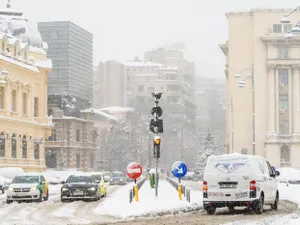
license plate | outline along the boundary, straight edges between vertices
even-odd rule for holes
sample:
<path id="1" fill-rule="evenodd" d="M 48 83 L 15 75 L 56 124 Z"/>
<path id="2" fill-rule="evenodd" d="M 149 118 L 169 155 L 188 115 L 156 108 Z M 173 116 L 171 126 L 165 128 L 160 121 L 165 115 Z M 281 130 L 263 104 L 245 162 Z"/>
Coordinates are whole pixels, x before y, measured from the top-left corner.
<path id="1" fill-rule="evenodd" d="M 83 195 L 83 192 L 81 191 L 75 191 L 73 194 L 73 195 L 78 196 Z"/>
<path id="2" fill-rule="evenodd" d="M 220 188 L 236 188 L 236 185 L 232 184 L 220 184 Z"/>

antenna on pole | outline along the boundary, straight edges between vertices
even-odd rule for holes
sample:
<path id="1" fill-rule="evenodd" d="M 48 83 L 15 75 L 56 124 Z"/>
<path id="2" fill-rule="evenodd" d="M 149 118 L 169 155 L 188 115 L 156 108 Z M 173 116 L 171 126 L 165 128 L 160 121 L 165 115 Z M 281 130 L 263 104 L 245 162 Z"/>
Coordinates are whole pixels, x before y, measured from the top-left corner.
<path id="1" fill-rule="evenodd" d="M 7 0 L 7 8 L 10 8 L 11 7 L 10 0 Z"/>

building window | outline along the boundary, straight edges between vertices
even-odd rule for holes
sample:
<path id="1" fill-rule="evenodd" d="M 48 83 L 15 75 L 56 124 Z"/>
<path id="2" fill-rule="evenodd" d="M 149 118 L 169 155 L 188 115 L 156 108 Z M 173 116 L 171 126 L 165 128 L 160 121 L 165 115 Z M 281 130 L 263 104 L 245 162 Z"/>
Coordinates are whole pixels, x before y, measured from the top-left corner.
<path id="1" fill-rule="evenodd" d="M 11 147 L 12 153 L 11 151 L 12 157 L 13 158 L 17 158 L 17 139 L 16 134 L 13 134 L 11 138 Z"/>
<path id="2" fill-rule="evenodd" d="M 289 56 L 289 48 L 285 46 L 280 46 L 279 49 L 279 58 L 282 59 L 287 59 Z"/>
<path id="3" fill-rule="evenodd" d="M 78 128 L 76 131 L 76 142 L 80 142 L 80 130 Z"/>
<path id="4" fill-rule="evenodd" d="M 3 157 L 5 157 L 5 135 L 2 131 L 0 134 L 0 158 Z"/>
<path id="5" fill-rule="evenodd" d="M 281 148 L 281 153 L 280 160 L 281 158 L 280 162 L 281 161 L 280 165 L 281 164 L 280 166 L 283 167 L 288 166 L 289 168 L 290 164 L 290 148 L 288 146 L 284 145 Z"/>
<path id="6" fill-rule="evenodd" d="M 48 116 L 53 116 L 54 114 L 52 109 L 49 109 L 48 112 Z"/>
<path id="7" fill-rule="evenodd" d="M 288 111 L 289 107 L 288 100 L 288 95 L 279 95 L 279 109 L 281 110 Z"/>
<path id="8" fill-rule="evenodd" d="M 276 33 L 281 33 L 282 32 L 282 28 L 281 24 L 273 24 L 273 32 Z"/>
<path id="9" fill-rule="evenodd" d="M 288 85 L 288 76 L 289 72 L 288 69 L 278 69 L 279 79 L 280 86 L 281 85 Z"/>
<path id="10" fill-rule="evenodd" d="M 144 85 L 138 85 L 138 91 L 140 92 L 144 92 Z"/>
<path id="11" fill-rule="evenodd" d="M 17 49 L 15 45 L 14 47 L 14 55 L 16 58 L 17 54 Z"/>
<path id="12" fill-rule="evenodd" d="M 292 24 L 284 24 L 284 32 L 286 33 L 292 30 L 293 26 Z"/>
<path id="13" fill-rule="evenodd" d="M 76 155 L 76 168 L 80 168 L 80 155 L 78 152 Z"/>
<path id="14" fill-rule="evenodd" d="M 18 111 L 17 110 L 17 94 L 16 90 L 13 90 L 12 93 L 12 106 L 11 110 L 14 112 Z"/>
<path id="15" fill-rule="evenodd" d="M 153 93 L 154 91 L 154 87 L 148 87 L 148 91 L 149 93 Z"/>
<path id="16" fill-rule="evenodd" d="M 5 96 L 4 89 L 5 91 L 4 87 L 0 87 L 0 109 L 4 109 L 5 105 L 4 107 L 4 104 L 5 99 L 4 94 Z"/>
<path id="17" fill-rule="evenodd" d="M 25 93 L 23 93 L 23 114 L 27 114 L 27 94 Z"/>
<path id="18" fill-rule="evenodd" d="M 39 159 L 40 157 L 40 144 L 39 143 L 35 143 L 34 146 L 34 159 Z"/>
<path id="19" fill-rule="evenodd" d="M 279 133 L 285 135 L 285 134 L 289 134 L 289 120 L 280 120 L 279 125 L 280 125 L 279 129 Z"/>
<path id="20" fill-rule="evenodd" d="M 25 135 L 24 134 L 22 141 L 22 158 L 27 158 L 27 139 Z"/>

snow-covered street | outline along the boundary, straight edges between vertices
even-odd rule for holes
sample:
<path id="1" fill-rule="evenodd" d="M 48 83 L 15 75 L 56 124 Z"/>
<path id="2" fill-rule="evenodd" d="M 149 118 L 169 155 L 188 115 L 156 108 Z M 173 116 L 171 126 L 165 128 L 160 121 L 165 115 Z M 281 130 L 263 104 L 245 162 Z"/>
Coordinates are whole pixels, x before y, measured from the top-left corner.
<path id="1" fill-rule="evenodd" d="M 136 224 L 142 225 L 147 224 L 177 224 L 181 221 L 187 225 L 194 224 L 223 224 L 238 221 L 231 224 L 247 224 L 246 220 L 265 221 L 270 221 L 273 225 L 272 221 L 278 221 L 275 216 L 280 215 L 281 221 L 285 221 L 285 224 L 289 224 L 294 225 L 289 221 L 298 221 L 300 224 L 300 219 L 296 213 L 297 205 L 286 201 L 281 201 L 278 212 L 265 208 L 263 215 L 258 215 L 247 213 L 242 210 L 236 210 L 235 215 L 229 214 L 228 209 L 221 209 L 217 211 L 216 215 L 207 215 L 202 209 L 202 193 L 200 190 L 200 182 L 186 181 L 184 182 L 187 187 L 191 188 L 191 203 L 187 202 L 184 197 L 181 202 L 178 198 L 177 192 L 167 181 L 159 180 L 159 195 L 156 199 L 154 189 L 151 189 L 148 181 L 145 182 L 139 193 L 139 202 L 135 202 L 129 203 L 129 191 L 132 187 L 134 183 L 130 183 L 124 186 L 108 186 L 108 196 L 98 202 L 85 202 L 81 201 L 69 203 L 61 203 L 60 198 L 60 185 L 50 185 L 51 194 L 48 201 L 40 203 L 15 203 L 7 205 L 5 201 L 5 194 L 0 196 L 1 201 L 0 206 L 0 212 L 1 224 L 7 225 L 10 224 L 91 224 L 114 223 L 122 222 L 123 225 Z M 286 200 L 289 192 L 293 189 L 293 191 L 300 191 L 294 187 L 287 187 L 281 184 L 280 188 Z M 190 213 L 183 213 L 188 211 Z"/>

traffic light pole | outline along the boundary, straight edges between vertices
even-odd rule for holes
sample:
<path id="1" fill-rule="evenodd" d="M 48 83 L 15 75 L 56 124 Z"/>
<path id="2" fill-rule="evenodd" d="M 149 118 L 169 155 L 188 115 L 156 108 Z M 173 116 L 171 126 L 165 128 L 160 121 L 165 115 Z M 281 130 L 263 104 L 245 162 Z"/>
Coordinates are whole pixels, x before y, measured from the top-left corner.
<path id="1" fill-rule="evenodd" d="M 154 117 L 150 122 L 150 131 L 154 133 L 155 134 L 154 139 L 153 151 L 154 155 L 155 163 L 155 196 L 158 197 L 158 182 L 159 178 L 158 167 L 158 160 L 160 157 L 160 137 L 156 134 L 161 133 L 163 133 L 163 120 L 158 118 L 162 116 L 162 110 L 159 106 L 158 104 L 161 97 L 162 93 L 152 93 L 152 95 L 155 99 L 155 104 L 151 111 L 151 113 Z"/>
<path id="2" fill-rule="evenodd" d="M 156 169 L 155 184 L 155 196 L 158 197 L 158 176 L 159 178 L 158 173 L 158 159 L 159 158 L 155 157 L 155 165 Z M 158 100 L 156 96 L 155 98 L 155 107 L 159 106 L 158 105 Z M 158 113 L 155 113 L 155 121 L 158 121 Z M 158 131 L 158 129 L 155 130 L 155 135 L 157 135 Z M 157 148 L 156 151 L 158 151 L 158 147 L 155 148 Z M 155 152 L 155 149 L 154 150 Z"/>

